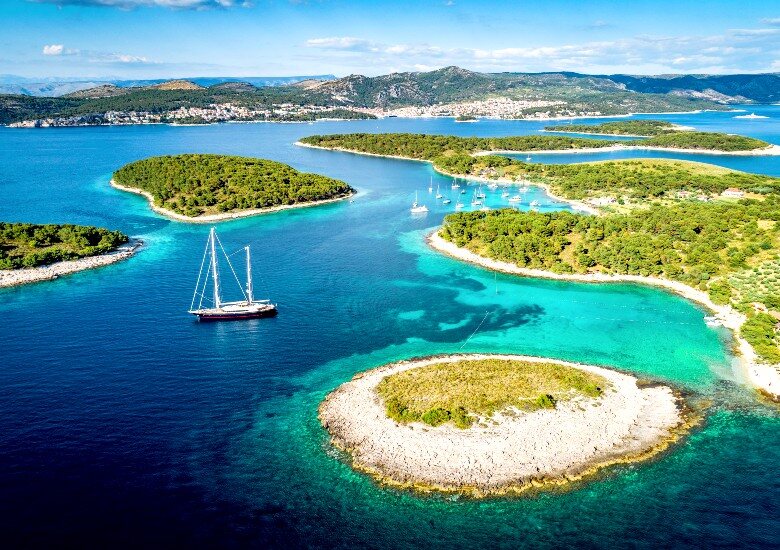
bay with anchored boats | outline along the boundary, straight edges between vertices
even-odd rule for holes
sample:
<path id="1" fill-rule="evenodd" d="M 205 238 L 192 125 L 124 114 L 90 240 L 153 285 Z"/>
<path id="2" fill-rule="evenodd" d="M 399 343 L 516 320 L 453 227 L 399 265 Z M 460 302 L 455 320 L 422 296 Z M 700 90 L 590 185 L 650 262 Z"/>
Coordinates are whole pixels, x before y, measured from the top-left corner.
<path id="1" fill-rule="evenodd" d="M 293 142 L 309 134 L 372 131 L 504 136 L 538 132 L 544 122 L 482 120 L 476 125 L 455 124 L 452 120 L 391 120 L 285 125 L 141 126 L 36 130 L 0 129 L 0 178 L 6 200 L 0 201 L 0 219 L 41 223 L 68 222 L 116 228 L 146 244 L 127 261 L 35 285 L 0 290 L 2 366 L 0 381 L 2 515 L 3 529 L 36 526 L 25 539 L 44 545 L 70 543 L 115 545 L 132 537 L 135 544 L 312 546 L 318 544 L 467 546 L 494 539 L 513 545 L 606 545 L 618 538 L 661 546 L 705 539 L 721 546 L 770 545 L 780 536 L 775 518 L 778 411 L 750 388 L 733 359 L 728 331 L 705 324 L 706 312 L 691 302 L 661 290 L 629 284 L 595 286 L 498 275 L 430 250 L 424 239 L 456 206 L 454 198 L 468 204 L 478 186 L 461 181 L 459 190 L 425 164 L 296 147 Z M 513 499 L 473 500 L 457 496 L 424 496 L 383 486 L 351 468 L 348 458 L 332 447 L 316 413 L 325 396 L 360 371 L 416 357 L 470 352 L 520 354 L 615 367 L 642 380 L 664 382 L 684 392 L 704 417 L 688 438 L 646 464 L 613 467 L 588 482 Z M 244 288 L 245 246 L 251 246 L 254 294 L 279 302 L 280 316 L 233 323 L 199 323 L 187 313 L 210 228 L 167 219 L 149 210 L 146 199 L 110 188 L 111 173 L 137 158 L 195 151 L 270 158 L 347 182 L 358 191 L 354 200 L 219 223 L 216 228 Z M 770 119 L 735 121 L 730 112 L 662 117 L 698 129 L 731 131 L 779 143 L 778 107 L 754 107 Z M 780 176 L 780 157 L 707 157 L 705 161 Z M 518 207 L 525 209 L 536 199 L 540 210 L 569 208 L 531 186 Z M 445 196 L 450 189 L 454 201 L 446 206 L 426 191 L 431 178 Z M 506 204 L 501 190 L 483 190 L 489 207 Z M 420 216 L 409 215 L 415 192 L 430 211 Z M 225 300 L 242 300 L 239 288 L 225 288 Z M 577 155 L 577 161 L 611 157 L 606 153 Z"/>

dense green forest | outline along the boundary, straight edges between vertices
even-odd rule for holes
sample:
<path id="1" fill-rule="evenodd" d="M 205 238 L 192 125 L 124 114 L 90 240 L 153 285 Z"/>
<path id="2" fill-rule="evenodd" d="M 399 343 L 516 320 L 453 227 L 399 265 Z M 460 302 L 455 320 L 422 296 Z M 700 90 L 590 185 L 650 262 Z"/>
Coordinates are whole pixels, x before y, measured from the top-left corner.
<path id="1" fill-rule="evenodd" d="M 120 232 L 96 227 L 65 224 L 37 224 L 0 222 L 0 269 L 12 269 L 32 267 L 106 253 L 127 242 L 129 238 Z"/>
<path id="2" fill-rule="evenodd" d="M 234 156 L 195 154 L 185 155 L 153 157 L 128 164 L 114 173 L 114 180 L 121 185 L 141 189 L 152 194 L 156 205 L 190 217 L 324 200 L 347 196 L 355 191 L 344 182 L 320 175 L 300 172 L 285 164 L 267 160 Z"/>
<path id="3" fill-rule="evenodd" d="M 598 124 L 573 124 L 546 126 L 544 129 L 551 132 L 584 133 L 637 136 L 644 136 L 648 137 L 674 131 L 675 125 L 667 121 L 651 120 L 627 120 L 625 121 L 617 121 Z"/>
<path id="4" fill-rule="evenodd" d="M 485 138 L 403 133 L 372 134 L 368 133 L 317 135 L 301 138 L 302 143 L 328 148 L 336 148 L 373 154 L 401 156 L 418 159 L 433 160 L 439 157 L 457 154 L 468 155 L 493 151 L 516 151 L 573 150 L 587 148 L 601 148 L 619 144 L 626 146 L 641 146 L 646 145 L 673 148 L 714 149 L 728 151 L 759 149 L 771 145 L 763 141 L 736 135 L 702 132 L 674 132 L 653 137 L 648 139 L 628 140 L 599 139 L 563 136 L 544 136 L 534 135 Z"/>
<path id="5" fill-rule="evenodd" d="M 776 178 L 733 171 L 705 164 L 661 159 L 628 160 L 572 164 L 552 164 L 530 163 L 498 155 L 473 156 L 474 152 L 489 150 L 573 149 L 583 147 L 600 147 L 611 145 L 612 141 L 552 136 L 527 136 L 496 138 L 463 138 L 451 136 L 412 134 L 347 134 L 303 138 L 301 142 L 324 147 L 385 155 L 392 155 L 432 161 L 437 169 L 446 173 L 518 180 L 528 180 L 549 185 L 556 195 L 578 200 L 607 195 L 629 201 L 660 198 L 674 198 L 678 191 L 711 195 L 720 193 L 730 187 L 761 194 L 780 190 L 780 180 Z"/>
<path id="6" fill-rule="evenodd" d="M 646 209 L 596 216 L 561 211 L 552 213 L 521 212 L 511 209 L 488 212 L 455 213 L 446 217 L 441 233 L 443 238 L 479 254 L 525 267 L 563 273 L 601 273 L 664 277 L 707 291 L 716 303 L 729 303 L 750 314 L 752 310 L 749 303 L 756 298 L 743 295 L 728 282 L 735 273 L 753 277 L 752 265 L 780 255 L 780 195 L 772 193 L 760 199 L 744 199 L 737 202 L 680 202 L 669 205 L 654 205 Z M 774 361 L 780 358 L 773 323 L 753 321 L 742 330 L 753 344 L 764 342 L 755 349 L 765 360 Z M 771 304 L 772 297 L 766 296 L 765 301 Z"/>
<path id="7" fill-rule="evenodd" d="M 710 132 L 701 132 L 685 131 L 660 134 L 650 138 L 643 142 L 638 142 L 649 146 L 690 149 L 731 151 L 748 151 L 767 147 L 771 144 L 764 141 L 744 136 Z"/>

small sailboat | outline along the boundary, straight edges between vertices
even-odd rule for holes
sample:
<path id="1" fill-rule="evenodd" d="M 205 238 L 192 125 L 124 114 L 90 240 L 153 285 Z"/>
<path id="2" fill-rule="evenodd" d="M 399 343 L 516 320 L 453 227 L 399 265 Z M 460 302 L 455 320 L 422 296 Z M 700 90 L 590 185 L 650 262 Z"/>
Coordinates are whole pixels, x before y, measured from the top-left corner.
<path id="1" fill-rule="evenodd" d="M 479 206 L 483 204 L 481 200 L 480 201 L 477 194 L 475 190 L 475 193 L 471 202 L 471 206 L 474 207 L 475 207 Z"/>
<path id="2" fill-rule="evenodd" d="M 532 159 L 533 158 L 529 155 L 525 158 L 526 162 L 530 162 Z"/>
<path id="3" fill-rule="evenodd" d="M 486 196 L 482 190 L 481 185 L 480 185 L 478 190 L 475 196 L 478 199 L 485 199 L 486 197 Z"/>
<path id="4" fill-rule="evenodd" d="M 515 195 L 510 198 L 509 197 L 509 202 L 512 203 L 519 203 L 522 201 L 522 197 L 519 195 Z"/>
<path id="5" fill-rule="evenodd" d="M 529 204 L 533 207 L 538 207 L 540 204 L 538 200 L 534 200 Z"/>
<path id="6" fill-rule="evenodd" d="M 410 210 L 412 214 L 425 213 L 429 212 L 427 206 L 419 204 L 418 199 L 418 195 L 416 191 L 415 196 L 415 200 L 412 205 Z"/>
<path id="7" fill-rule="evenodd" d="M 460 192 L 460 194 L 464 195 L 465 193 L 466 195 L 466 190 L 464 189 L 463 188 Z"/>
<path id="8" fill-rule="evenodd" d="M 440 191 L 439 185 L 437 183 L 437 190 L 435 198 L 438 199 L 442 199 L 443 197 L 443 196 Z"/>
<path id="9" fill-rule="evenodd" d="M 451 203 L 451 199 L 449 198 L 444 198 L 444 201 L 443 199 L 442 204 L 449 204 Z"/>
<path id="10" fill-rule="evenodd" d="M 507 190 L 504 190 L 501 195 L 502 198 L 506 198 L 509 197 L 510 194 L 509 193 Z"/>
<path id="11" fill-rule="evenodd" d="M 458 201 L 457 203 L 456 201 L 455 209 L 457 210 L 461 210 L 465 206 L 463 202 Z"/>
<path id="12" fill-rule="evenodd" d="M 249 246 L 244 247 L 246 252 L 246 288 L 241 290 L 245 300 L 233 301 L 223 301 L 221 292 L 217 244 L 221 250 L 234 276 L 233 267 L 216 234 L 215 228 L 211 228 L 189 312 L 197 317 L 201 321 L 217 321 L 251 319 L 276 316 L 278 307 L 269 300 L 254 300 L 250 250 Z M 204 299 L 209 300 L 205 297 L 209 276 L 213 286 L 213 307 L 203 307 Z M 209 260 L 206 276 L 202 277 L 207 256 Z M 196 309 L 195 300 L 200 295 L 200 300 Z"/>
<path id="13" fill-rule="evenodd" d="M 494 191 L 498 188 L 498 184 L 494 183 L 490 183 L 488 186 L 489 189 L 493 191 Z"/>
<path id="14" fill-rule="evenodd" d="M 432 176 L 429 183 L 428 192 L 431 193 L 432 193 L 433 189 L 432 184 Z"/>
<path id="15" fill-rule="evenodd" d="M 456 179 L 454 180 L 451 186 L 451 189 L 456 189 L 460 188 L 460 186 Z"/>
<path id="16" fill-rule="evenodd" d="M 529 191 L 529 187 L 525 185 L 518 190 L 522 193 L 525 193 Z"/>

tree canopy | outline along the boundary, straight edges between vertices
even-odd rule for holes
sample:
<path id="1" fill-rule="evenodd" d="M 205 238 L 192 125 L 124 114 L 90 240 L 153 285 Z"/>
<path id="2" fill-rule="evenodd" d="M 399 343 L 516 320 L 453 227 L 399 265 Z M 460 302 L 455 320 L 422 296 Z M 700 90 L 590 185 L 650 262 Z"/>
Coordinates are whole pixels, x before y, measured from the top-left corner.
<path id="1" fill-rule="evenodd" d="M 128 164 L 114 173 L 114 180 L 121 185 L 146 191 L 152 195 L 156 205 L 190 217 L 319 201 L 347 196 L 355 191 L 345 182 L 320 175 L 300 172 L 288 165 L 268 160 L 235 156 L 198 154 L 181 155 L 153 157 Z"/>
<path id="2" fill-rule="evenodd" d="M 120 232 L 96 227 L 65 224 L 37 224 L 0 222 L 0 269 L 13 269 L 34 267 L 66 260 L 70 260 L 107 253 L 128 241 L 128 237 Z"/>

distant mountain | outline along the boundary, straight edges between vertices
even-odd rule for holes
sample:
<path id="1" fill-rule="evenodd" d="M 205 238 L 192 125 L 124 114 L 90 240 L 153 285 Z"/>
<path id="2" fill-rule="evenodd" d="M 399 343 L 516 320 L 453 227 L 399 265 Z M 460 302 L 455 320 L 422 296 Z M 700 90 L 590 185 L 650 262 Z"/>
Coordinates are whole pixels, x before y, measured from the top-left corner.
<path id="1" fill-rule="evenodd" d="M 63 96 L 83 90 L 109 85 L 121 88 L 140 87 L 147 87 L 170 82 L 170 79 L 125 80 L 119 79 L 99 79 L 55 78 L 37 79 L 7 75 L 0 75 L 0 94 L 24 95 L 42 97 L 56 97 Z M 307 80 L 323 81 L 336 79 L 334 75 L 311 75 L 307 76 L 267 77 L 198 77 L 185 79 L 202 87 L 207 87 L 223 83 L 242 82 L 256 87 L 277 86 L 284 86 Z"/>
<path id="2" fill-rule="evenodd" d="M 730 98 L 737 102 L 745 100 L 760 103 L 772 103 L 780 101 L 780 73 L 766 73 L 764 74 L 702 75 L 672 75 L 650 76 L 614 75 L 603 77 L 624 85 L 629 90 L 644 93 L 665 93 L 687 94 L 691 96 L 702 94 L 706 97 L 713 97 Z"/>
<path id="3" fill-rule="evenodd" d="M 427 72 L 405 72 L 373 77 L 354 75 L 336 79 L 327 75 L 320 77 L 250 78 L 197 78 L 184 80 L 122 81 L 101 83 L 57 97 L 45 98 L 20 94 L 0 96 L 0 124 L 56 118 L 72 119 L 62 122 L 45 122 L 61 124 L 113 123 L 107 113 L 148 113 L 143 117 L 163 119 L 175 110 L 190 123 L 205 118 L 211 120 L 229 116 L 231 120 L 308 120 L 319 117 L 351 118 L 389 114 L 400 116 L 485 116 L 505 118 L 536 118 L 622 115 L 636 113 L 690 111 L 708 109 L 725 109 L 728 103 L 771 102 L 780 100 L 780 75 L 671 75 L 651 77 L 624 75 L 591 75 L 567 72 L 527 73 L 480 73 L 453 66 Z M 180 114 L 190 108 L 196 109 L 185 115 Z M 19 86 L 26 84 L 17 80 L 12 84 Z M 73 81 L 58 84 L 73 86 Z"/>

